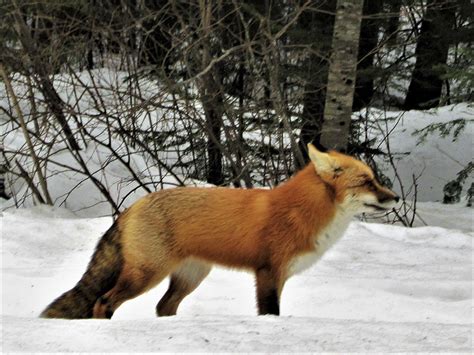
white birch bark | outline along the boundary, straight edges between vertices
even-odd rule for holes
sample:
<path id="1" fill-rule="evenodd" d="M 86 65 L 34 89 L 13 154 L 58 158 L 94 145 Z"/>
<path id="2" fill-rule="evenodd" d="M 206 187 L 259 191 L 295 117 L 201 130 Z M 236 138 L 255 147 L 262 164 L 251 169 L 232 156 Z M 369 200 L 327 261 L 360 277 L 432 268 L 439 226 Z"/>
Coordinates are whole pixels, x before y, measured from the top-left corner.
<path id="1" fill-rule="evenodd" d="M 347 147 L 350 130 L 351 113 L 356 75 L 357 58 L 363 5 L 363 0 L 337 0 L 336 14 L 328 80 L 324 114 L 324 121 L 321 134 L 321 142 L 322 146 L 328 149 L 333 149 L 341 151 L 345 151 Z"/>

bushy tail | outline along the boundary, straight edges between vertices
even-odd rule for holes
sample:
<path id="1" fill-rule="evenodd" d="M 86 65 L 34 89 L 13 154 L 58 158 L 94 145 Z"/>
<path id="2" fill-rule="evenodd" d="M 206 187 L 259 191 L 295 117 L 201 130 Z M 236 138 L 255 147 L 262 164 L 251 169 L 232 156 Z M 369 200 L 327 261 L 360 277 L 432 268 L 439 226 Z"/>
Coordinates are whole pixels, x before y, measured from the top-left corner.
<path id="1" fill-rule="evenodd" d="M 68 319 L 91 318 L 93 315 L 93 308 L 98 298 L 103 295 L 115 285 L 122 269 L 123 263 L 123 255 L 121 250 L 120 237 L 120 232 L 116 221 L 108 231 L 103 236 L 98 244 L 85 273 L 75 287 L 63 294 L 54 301 L 39 315 L 44 318 L 63 318 Z"/>

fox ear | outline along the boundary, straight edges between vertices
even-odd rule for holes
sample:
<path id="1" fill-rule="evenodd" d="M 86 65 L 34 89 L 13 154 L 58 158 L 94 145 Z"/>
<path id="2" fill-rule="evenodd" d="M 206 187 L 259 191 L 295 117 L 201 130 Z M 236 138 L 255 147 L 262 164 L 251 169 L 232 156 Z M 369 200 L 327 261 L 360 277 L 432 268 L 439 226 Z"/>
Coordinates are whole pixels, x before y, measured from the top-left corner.
<path id="1" fill-rule="evenodd" d="M 320 151 L 312 144 L 310 143 L 307 145 L 309 157 L 312 162 L 315 166 L 318 172 L 332 173 L 338 169 L 337 163 L 335 161 L 329 154 Z"/>

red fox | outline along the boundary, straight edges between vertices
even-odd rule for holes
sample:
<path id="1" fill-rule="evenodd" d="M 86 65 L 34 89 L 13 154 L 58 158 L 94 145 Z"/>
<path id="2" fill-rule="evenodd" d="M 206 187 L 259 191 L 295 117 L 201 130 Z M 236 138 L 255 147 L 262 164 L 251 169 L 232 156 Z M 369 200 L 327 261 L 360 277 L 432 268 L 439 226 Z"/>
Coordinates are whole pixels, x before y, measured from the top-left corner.
<path id="1" fill-rule="evenodd" d="M 122 213 L 100 240 L 84 275 L 74 288 L 60 296 L 45 309 L 40 316 L 50 318 L 111 318 L 115 310 L 124 302 L 141 294 L 155 286 L 170 274 L 169 288 L 157 305 L 156 310 L 158 316 L 175 315 L 181 301 L 196 288 L 209 273 L 213 264 L 246 269 L 255 272 L 258 313 L 279 315 L 279 300 L 285 281 L 294 274 L 310 266 L 343 234 L 354 214 L 391 209 L 399 199 L 397 195 L 377 182 L 371 169 L 364 163 L 349 156 L 336 152 L 322 153 L 312 145 L 308 145 L 310 163 L 287 182 L 271 190 L 260 189 L 200 188 L 185 187 L 154 192 L 140 199 Z"/>

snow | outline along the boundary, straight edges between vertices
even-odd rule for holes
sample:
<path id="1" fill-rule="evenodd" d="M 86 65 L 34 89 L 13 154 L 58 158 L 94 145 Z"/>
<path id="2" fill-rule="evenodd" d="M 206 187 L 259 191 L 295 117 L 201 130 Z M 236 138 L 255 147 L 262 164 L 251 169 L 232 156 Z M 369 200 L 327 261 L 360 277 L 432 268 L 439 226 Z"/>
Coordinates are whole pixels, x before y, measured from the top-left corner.
<path id="1" fill-rule="evenodd" d="M 151 322 L 146 320 L 106 322 L 102 321 L 74 321 L 72 326 L 70 321 L 58 320 L 51 321 L 27 319 L 20 321 L 6 317 L 2 321 L 12 326 L 4 329 L 4 337 L 9 338 L 25 329 L 33 329 L 25 340 L 16 338 L 4 350 L 26 351 L 33 352 L 37 350 L 63 352 L 69 351 L 94 352 L 250 352 L 303 352 L 314 351 L 337 352 L 367 352 L 379 349 L 395 349 L 401 352 L 410 352 L 419 351 L 434 352 L 444 349 L 459 352 L 469 351 L 470 332 L 468 327 L 457 325 L 446 326 L 441 324 L 370 322 L 308 318 L 288 318 L 281 320 L 270 317 L 253 318 L 240 316 L 230 318 L 223 316 L 206 316 L 197 318 L 186 317 L 170 319 L 158 319 Z"/>
<path id="2" fill-rule="evenodd" d="M 420 226 L 424 225 L 445 227 L 451 229 L 459 229 L 467 231 L 474 231 L 474 220 L 471 208 L 471 213 L 466 213 L 465 201 L 461 201 L 461 203 L 451 205 L 429 202 L 419 202 L 417 208 L 417 212 L 420 218 L 416 219 L 415 226 Z"/>
<path id="3" fill-rule="evenodd" d="M 216 267 L 196 291 L 183 301 L 176 317 L 155 318 L 155 306 L 167 287 L 166 281 L 149 292 L 124 304 L 115 314 L 112 320 L 56 320 L 38 319 L 38 315 L 48 303 L 75 284 L 84 271 L 98 239 L 111 223 L 111 218 L 79 218 L 63 208 L 40 207 L 5 211 L 1 219 L 2 225 L 2 346 L 4 352 L 46 352 L 59 351 L 90 352 L 150 352 L 157 351 L 182 352 L 372 352 L 470 352 L 472 344 L 472 209 L 456 205 L 449 208 L 433 202 L 420 207 L 428 220 L 442 210 L 444 215 L 437 226 L 410 228 L 353 221 L 342 239 L 315 265 L 288 281 L 283 292 L 280 317 L 256 315 L 253 276 L 246 273 Z"/>
<path id="4" fill-rule="evenodd" d="M 386 152 L 387 148 L 385 138 L 386 132 L 390 132 L 389 139 L 390 150 L 395 157 L 395 167 L 404 186 L 405 192 L 411 189 L 408 199 L 413 199 L 414 195 L 413 182 L 413 176 L 417 177 L 417 201 L 443 201 L 443 186 L 456 178 L 458 173 L 472 160 L 473 153 L 473 135 L 474 107 L 472 103 L 461 103 L 423 111 L 382 111 L 377 109 L 363 110 L 359 113 L 355 113 L 354 117 L 367 115 L 372 125 L 368 130 L 368 138 L 376 140 L 374 147 Z M 421 135 L 415 133 L 431 124 L 452 122 L 457 119 L 462 119 L 466 121 L 466 126 L 456 138 L 451 134 L 441 138 L 439 132 L 428 134 L 424 141 L 420 141 Z M 397 193 L 401 194 L 400 184 L 396 181 L 394 170 L 386 160 L 380 158 L 376 160 L 384 172 L 394 184 L 393 188 Z M 471 175 L 464 185 L 464 196 L 473 181 Z"/>

